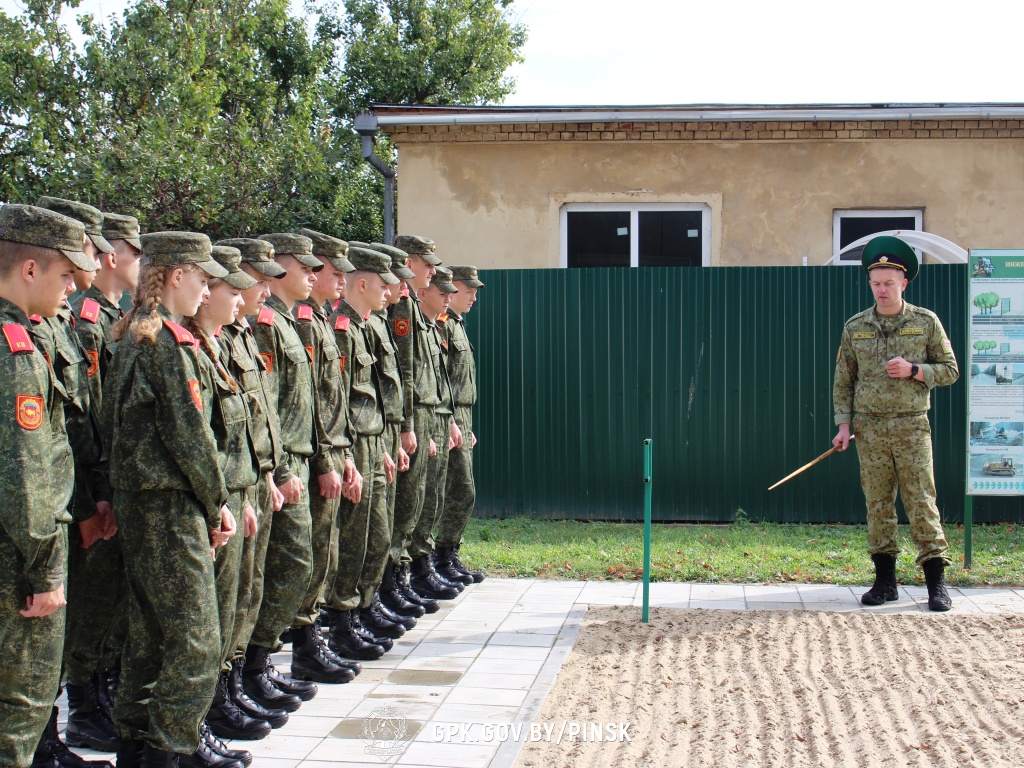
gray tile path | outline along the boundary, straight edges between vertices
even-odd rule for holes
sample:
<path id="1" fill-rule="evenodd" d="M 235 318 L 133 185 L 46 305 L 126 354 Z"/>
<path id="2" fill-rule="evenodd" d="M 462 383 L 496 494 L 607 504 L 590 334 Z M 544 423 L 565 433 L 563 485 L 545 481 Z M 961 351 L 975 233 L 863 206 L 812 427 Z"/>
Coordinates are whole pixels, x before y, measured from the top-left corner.
<path id="1" fill-rule="evenodd" d="M 512 768 L 527 733 L 575 640 L 588 605 L 643 605 L 641 582 L 578 582 L 489 579 L 468 589 L 455 600 L 444 602 L 439 612 L 425 617 L 381 660 L 364 664 L 364 671 L 352 684 L 320 687 L 320 694 L 263 741 L 234 744 L 254 753 L 254 768 L 356 768 L 367 766 L 470 768 Z M 924 587 L 900 587 L 901 600 L 883 607 L 868 609 L 858 603 L 864 588 L 801 584 L 761 585 L 656 583 L 650 587 L 650 606 L 689 609 L 870 611 L 892 613 L 927 611 Z M 1024 613 L 1024 588 L 951 589 L 955 613 Z M 278 668 L 287 669 L 290 653 L 276 654 Z M 61 700 L 61 715 L 66 716 L 66 704 Z"/>

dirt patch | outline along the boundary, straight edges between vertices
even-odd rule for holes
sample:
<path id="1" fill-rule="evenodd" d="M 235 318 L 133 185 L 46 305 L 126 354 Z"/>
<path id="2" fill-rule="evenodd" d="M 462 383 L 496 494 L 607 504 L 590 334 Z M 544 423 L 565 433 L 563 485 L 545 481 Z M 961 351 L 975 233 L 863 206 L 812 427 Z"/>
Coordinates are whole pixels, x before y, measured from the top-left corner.
<path id="1" fill-rule="evenodd" d="M 593 741 L 544 739 L 525 743 L 517 764 L 523 768 L 673 766 L 849 767 L 896 766 L 1015 768 L 1024 765 L 1024 616 L 1013 614 L 969 615 L 929 615 L 859 614 L 800 611 L 651 610 L 650 624 L 640 624 L 640 608 L 598 607 L 588 610 L 577 642 L 534 722 L 554 724 L 555 735 L 562 724 L 629 723 L 629 741 Z"/>

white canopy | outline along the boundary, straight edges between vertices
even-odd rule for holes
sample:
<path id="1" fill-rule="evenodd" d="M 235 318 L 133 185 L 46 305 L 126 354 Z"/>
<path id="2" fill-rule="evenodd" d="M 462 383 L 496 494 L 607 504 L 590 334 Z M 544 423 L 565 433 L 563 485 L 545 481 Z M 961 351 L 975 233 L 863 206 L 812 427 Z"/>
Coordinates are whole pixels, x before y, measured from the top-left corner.
<path id="1" fill-rule="evenodd" d="M 953 242 L 939 236 L 927 232 L 910 230 L 892 230 L 872 234 L 856 240 L 832 255 L 823 265 L 837 263 L 841 255 L 849 251 L 862 248 L 875 237 L 882 235 L 888 235 L 897 237 L 916 249 L 933 257 L 941 263 L 968 263 L 968 252 Z"/>

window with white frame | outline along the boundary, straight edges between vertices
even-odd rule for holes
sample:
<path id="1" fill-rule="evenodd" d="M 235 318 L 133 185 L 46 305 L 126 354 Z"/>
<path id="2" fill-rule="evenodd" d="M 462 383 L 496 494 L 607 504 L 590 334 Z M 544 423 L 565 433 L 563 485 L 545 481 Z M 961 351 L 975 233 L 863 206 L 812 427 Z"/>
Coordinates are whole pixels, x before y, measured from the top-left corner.
<path id="1" fill-rule="evenodd" d="M 570 268 L 599 267 L 676 266 L 709 266 L 711 250 L 711 208 L 705 203 L 566 203 L 560 210 L 561 266 Z"/>
<path id="2" fill-rule="evenodd" d="M 883 231 L 900 230 L 921 231 L 923 227 L 923 209 L 885 209 L 863 210 L 842 210 L 836 209 L 833 213 L 833 253 L 837 252 L 848 245 L 863 237 Z M 860 265 L 862 248 L 856 248 L 845 253 L 837 260 L 836 264 Z"/>

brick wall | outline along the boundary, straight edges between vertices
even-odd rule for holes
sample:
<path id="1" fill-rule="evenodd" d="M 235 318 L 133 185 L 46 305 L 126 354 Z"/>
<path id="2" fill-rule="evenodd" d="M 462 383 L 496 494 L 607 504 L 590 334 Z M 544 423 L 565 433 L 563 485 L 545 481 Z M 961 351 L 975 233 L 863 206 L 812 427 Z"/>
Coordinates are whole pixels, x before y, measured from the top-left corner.
<path id="1" fill-rule="evenodd" d="M 1015 139 L 1024 138 L 1024 120 L 901 120 L 897 121 L 717 122 L 646 122 L 523 124 L 389 126 L 384 129 L 397 144 L 418 144 L 434 142 L 622 141 L 747 141 L 877 139 L 943 139 L 956 138 Z"/>

